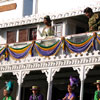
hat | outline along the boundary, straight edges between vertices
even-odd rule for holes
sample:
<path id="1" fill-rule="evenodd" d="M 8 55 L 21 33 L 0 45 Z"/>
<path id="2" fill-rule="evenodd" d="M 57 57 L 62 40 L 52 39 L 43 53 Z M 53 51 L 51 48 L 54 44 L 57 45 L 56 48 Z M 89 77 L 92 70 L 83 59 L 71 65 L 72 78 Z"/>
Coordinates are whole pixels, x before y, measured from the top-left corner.
<path id="1" fill-rule="evenodd" d="M 13 89 L 13 82 L 9 81 L 10 82 L 5 82 L 6 84 L 6 90 L 11 92 Z"/>
<path id="2" fill-rule="evenodd" d="M 93 84 L 100 84 L 100 80 L 95 80 L 97 81 Z"/>
<path id="3" fill-rule="evenodd" d="M 37 86 L 32 86 L 32 89 L 30 90 L 39 90 L 39 87 Z"/>

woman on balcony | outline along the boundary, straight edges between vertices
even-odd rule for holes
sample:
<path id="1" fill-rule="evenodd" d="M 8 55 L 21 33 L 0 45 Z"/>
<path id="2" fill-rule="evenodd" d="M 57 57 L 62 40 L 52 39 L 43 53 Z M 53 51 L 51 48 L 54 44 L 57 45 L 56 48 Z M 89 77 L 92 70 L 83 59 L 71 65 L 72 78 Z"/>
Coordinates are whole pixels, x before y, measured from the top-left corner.
<path id="1" fill-rule="evenodd" d="M 73 93 L 73 89 L 71 85 L 68 85 L 68 89 L 67 87 L 68 93 L 66 93 L 65 97 L 61 100 L 75 100 L 75 94 Z"/>
<path id="2" fill-rule="evenodd" d="M 45 38 L 49 36 L 54 36 L 54 29 L 51 25 L 51 20 L 49 16 L 48 15 L 44 17 L 44 21 L 45 27 L 44 27 L 42 32 L 41 34 L 42 38 L 44 35 Z"/>
<path id="3" fill-rule="evenodd" d="M 3 91 L 3 94 L 4 96 L 2 100 L 14 100 L 10 95 L 12 91 L 13 85 L 14 84 L 10 81 L 8 82 L 6 82 L 6 86 Z"/>
<path id="4" fill-rule="evenodd" d="M 41 43 L 42 44 L 46 46 L 52 45 L 52 44 L 56 42 L 55 39 L 51 39 L 54 37 L 54 28 L 51 24 L 51 20 L 49 16 L 48 15 L 44 17 L 44 23 L 45 25 L 42 31 L 42 33 L 38 30 L 41 37 L 41 39 L 45 39 L 46 40 L 42 40 Z M 47 39 L 48 39 L 48 40 L 47 41 Z"/>

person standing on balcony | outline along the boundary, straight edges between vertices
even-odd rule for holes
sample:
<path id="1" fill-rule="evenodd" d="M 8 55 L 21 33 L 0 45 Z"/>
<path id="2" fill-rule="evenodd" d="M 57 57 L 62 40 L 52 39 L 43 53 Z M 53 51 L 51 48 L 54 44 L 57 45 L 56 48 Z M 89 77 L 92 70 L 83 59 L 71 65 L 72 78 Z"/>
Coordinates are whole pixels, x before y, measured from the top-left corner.
<path id="1" fill-rule="evenodd" d="M 41 42 L 40 43 L 45 46 L 49 46 L 55 43 L 57 41 L 53 38 L 55 37 L 54 34 L 54 28 L 51 24 L 51 22 L 50 15 L 49 17 L 48 15 L 44 17 L 44 23 L 45 25 L 41 33 L 39 30 L 38 30 L 41 37 L 41 39 L 45 39 L 46 40 L 41 40 Z M 48 40 L 47 41 L 47 39 L 48 39 Z"/>
<path id="2" fill-rule="evenodd" d="M 96 84 L 97 90 L 95 92 L 94 96 L 94 100 L 100 100 L 100 80 L 98 80 L 93 84 Z"/>
<path id="3" fill-rule="evenodd" d="M 42 31 L 42 33 L 39 31 L 41 37 L 46 38 L 52 36 L 54 36 L 54 29 L 51 25 L 51 21 L 50 16 L 49 17 L 48 15 L 44 17 L 44 23 L 45 25 Z"/>
<path id="4" fill-rule="evenodd" d="M 65 96 L 62 100 L 75 100 L 75 94 L 73 93 L 73 89 L 71 85 L 68 85 L 67 90 L 68 90 L 68 94 L 67 92 Z"/>
<path id="5" fill-rule="evenodd" d="M 43 97 L 41 93 L 40 95 L 40 90 L 38 86 L 32 86 L 32 90 L 31 88 L 33 94 L 30 96 L 29 100 L 43 100 Z"/>
<path id="6" fill-rule="evenodd" d="M 88 24 L 89 26 L 89 32 L 94 31 L 96 31 L 100 30 L 100 14 L 98 13 L 93 13 L 92 9 L 89 7 L 88 7 L 85 9 L 84 10 L 85 15 L 89 18 Z"/>
<path id="7" fill-rule="evenodd" d="M 14 84 L 10 81 L 8 82 L 6 82 L 6 86 L 3 91 L 3 94 L 4 96 L 2 100 L 14 100 L 10 95 L 12 91 L 13 85 Z"/>

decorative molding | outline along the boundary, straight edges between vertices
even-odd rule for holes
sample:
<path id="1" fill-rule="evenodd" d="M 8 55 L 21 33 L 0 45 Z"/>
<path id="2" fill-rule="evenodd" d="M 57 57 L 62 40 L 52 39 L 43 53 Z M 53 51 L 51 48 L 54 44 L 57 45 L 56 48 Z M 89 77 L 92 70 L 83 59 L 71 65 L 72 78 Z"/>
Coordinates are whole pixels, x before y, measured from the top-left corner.
<path id="1" fill-rule="evenodd" d="M 20 70 L 24 71 L 28 70 L 32 71 L 30 70 L 39 70 L 48 69 L 52 67 L 53 68 L 61 68 L 74 67 L 84 65 L 86 66 L 91 65 L 96 65 L 100 64 L 100 53 L 99 51 L 95 51 L 92 53 L 87 53 L 87 52 L 79 54 L 74 53 L 69 55 L 53 56 L 49 57 L 51 58 L 38 57 L 34 56 L 36 57 L 30 57 L 23 59 L 17 61 L 13 60 L 6 62 L 8 61 L 1 61 L 0 66 L 0 71 L 4 73 L 16 71 L 20 71 Z"/>
<path id="2" fill-rule="evenodd" d="M 77 70 L 78 73 L 81 81 L 86 79 L 86 76 L 89 70 L 94 68 L 94 65 L 82 65 L 79 67 L 73 67 L 74 70 Z"/>
<path id="3" fill-rule="evenodd" d="M 55 74 L 55 73 L 60 71 L 60 68 L 48 68 L 50 69 L 46 69 L 42 70 L 42 73 L 45 73 L 47 77 L 47 81 L 49 84 L 52 80 L 53 82 L 53 77 Z"/>
<path id="4" fill-rule="evenodd" d="M 38 23 L 42 22 L 45 15 L 48 15 L 46 14 L 40 15 L 38 14 L 34 14 L 36 15 L 26 16 L 22 18 L 14 19 L 9 19 L 11 20 L 7 19 L 9 20 L 4 20 L 0 22 L 0 28 L 9 27 L 19 26 L 24 25 L 36 23 Z M 82 15 L 83 13 L 83 9 L 85 8 L 81 8 L 81 10 L 79 7 L 79 9 L 75 11 L 65 12 L 57 13 L 53 14 L 49 14 L 52 20 L 64 18 L 73 16 Z M 97 7 L 93 6 L 90 8 L 92 8 L 94 12 L 100 11 L 100 7 L 99 4 L 97 5 L 95 6 Z"/>
<path id="5" fill-rule="evenodd" d="M 30 73 L 30 71 L 17 71 L 12 73 L 14 74 L 12 75 L 16 75 L 18 82 L 18 84 L 24 83 L 23 82 L 25 75 Z"/>

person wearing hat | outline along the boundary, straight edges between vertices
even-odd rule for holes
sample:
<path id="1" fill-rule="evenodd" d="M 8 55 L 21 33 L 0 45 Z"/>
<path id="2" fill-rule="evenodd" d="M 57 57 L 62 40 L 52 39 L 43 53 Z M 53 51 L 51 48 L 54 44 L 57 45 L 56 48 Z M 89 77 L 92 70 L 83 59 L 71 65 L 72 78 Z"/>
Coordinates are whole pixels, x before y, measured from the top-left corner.
<path id="1" fill-rule="evenodd" d="M 4 96 L 2 100 L 15 100 L 11 97 L 13 96 L 10 96 L 11 92 L 12 92 L 13 84 L 10 80 L 9 82 L 6 82 L 6 86 L 3 90 L 3 94 Z"/>
<path id="2" fill-rule="evenodd" d="M 93 84 L 96 84 L 97 90 L 95 92 L 94 96 L 94 100 L 100 100 L 100 80 L 98 80 Z"/>
<path id="3" fill-rule="evenodd" d="M 65 97 L 61 100 L 75 100 L 75 94 L 73 93 L 73 89 L 71 85 L 69 84 L 67 88 L 68 92 L 69 93 L 66 93 Z"/>
<path id="4" fill-rule="evenodd" d="M 32 86 L 32 90 L 31 88 L 33 94 L 29 97 L 29 100 L 43 100 L 43 96 L 44 95 L 40 94 L 40 90 L 38 86 Z"/>

